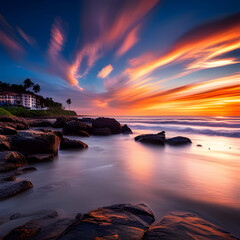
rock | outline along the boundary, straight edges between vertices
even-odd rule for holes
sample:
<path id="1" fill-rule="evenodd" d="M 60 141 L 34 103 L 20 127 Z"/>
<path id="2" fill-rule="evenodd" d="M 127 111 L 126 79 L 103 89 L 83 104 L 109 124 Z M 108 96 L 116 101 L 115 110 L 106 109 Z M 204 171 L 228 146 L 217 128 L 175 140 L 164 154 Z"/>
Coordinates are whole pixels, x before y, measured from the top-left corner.
<path id="1" fill-rule="evenodd" d="M 106 127 L 104 128 L 93 128 L 92 134 L 94 135 L 103 136 L 107 136 L 112 134 L 110 129 Z"/>
<path id="2" fill-rule="evenodd" d="M 63 128 L 63 135 L 80 135 L 80 136 L 82 135 L 82 131 L 84 131 L 88 133 L 91 133 L 91 127 L 88 125 L 84 123 L 79 120 L 73 120 L 66 122 L 66 123 Z"/>
<path id="3" fill-rule="evenodd" d="M 92 124 L 92 121 L 95 119 L 91 118 L 82 118 L 81 121 L 88 124 Z"/>
<path id="4" fill-rule="evenodd" d="M 17 134 L 17 130 L 15 128 L 9 127 L 2 127 L 4 126 L 0 127 L 0 134 L 5 135 L 13 135 Z"/>
<path id="5" fill-rule="evenodd" d="M 1 152 L 0 153 L 0 172 L 8 171 L 26 165 L 26 160 L 24 156 L 21 153 L 12 151 L 3 151 Z"/>
<path id="6" fill-rule="evenodd" d="M 121 125 L 118 121 L 113 118 L 107 118 L 102 117 L 95 119 L 92 121 L 92 125 L 93 131 L 97 131 L 94 129 L 103 128 L 109 128 L 111 132 L 111 134 L 118 134 L 122 133 L 122 130 Z"/>
<path id="7" fill-rule="evenodd" d="M 202 145 L 200 144 L 195 145 L 198 147 L 202 147 Z"/>
<path id="8" fill-rule="evenodd" d="M 29 126 L 26 120 L 22 118 L 14 117 L 0 117 L 0 122 L 5 124 L 5 126 L 8 126 L 14 128 L 18 130 L 22 130 L 30 128 L 29 127 Z"/>
<path id="9" fill-rule="evenodd" d="M 60 139 L 64 136 L 63 135 L 61 131 L 54 131 L 50 129 L 37 129 L 35 130 L 47 133 L 52 133 L 59 137 Z"/>
<path id="10" fill-rule="evenodd" d="M 5 236 L 1 239 L 8 240 L 23 240 L 32 239 L 30 240 L 37 239 L 57 239 L 58 236 L 65 230 L 64 226 L 71 224 L 71 222 L 65 219 L 60 223 L 55 225 L 51 225 L 56 221 L 56 216 L 57 218 L 58 214 L 56 211 L 52 211 L 52 213 L 40 216 L 38 216 L 38 218 L 28 221 L 28 222 L 21 226 L 17 227 L 11 231 Z M 63 221 L 65 221 L 65 225 L 63 223 Z M 17 217 L 18 219 L 18 213 L 17 215 L 16 213 Z"/>
<path id="11" fill-rule="evenodd" d="M 5 136 L 4 135 L 0 135 L 0 151 L 12 150 L 11 149 L 11 147 L 9 139 Z"/>
<path id="12" fill-rule="evenodd" d="M 29 181 L 20 181 L 22 182 L 15 183 L 11 185 L 6 186 L 0 189 L 0 200 L 3 200 L 11 197 L 16 195 L 33 187 L 32 183 Z"/>
<path id="13" fill-rule="evenodd" d="M 28 172 L 36 171 L 38 170 L 34 167 L 26 167 L 24 168 L 20 168 L 16 170 L 16 175 L 20 175 Z"/>
<path id="14" fill-rule="evenodd" d="M 174 240 L 178 239 L 179 240 L 204 239 L 232 240 L 237 239 L 229 234 L 229 233 L 214 225 L 204 220 L 199 218 L 195 215 L 190 213 L 171 213 L 165 217 L 160 221 L 151 225 L 149 229 L 145 234 L 143 240 L 154 240 L 159 239 Z"/>
<path id="15" fill-rule="evenodd" d="M 28 120 L 28 123 L 30 127 L 52 127 L 53 124 L 49 121 L 48 120 L 40 119 L 36 119 L 34 120 Z"/>
<path id="16" fill-rule="evenodd" d="M 87 132 L 83 130 L 79 130 L 81 131 L 78 131 L 78 136 L 89 137 L 90 137 L 90 134 Z"/>
<path id="17" fill-rule="evenodd" d="M 45 153 L 41 154 L 37 154 L 27 155 L 26 157 L 28 162 L 31 163 L 35 163 L 49 161 L 53 159 L 54 158 L 54 154 L 50 153 Z"/>
<path id="18" fill-rule="evenodd" d="M 60 150 L 69 149 L 83 149 L 88 147 L 89 146 L 81 141 L 77 140 L 73 140 L 66 138 L 62 138 L 60 144 Z"/>
<path id="19" fill-rule="evenodd" d="M 36 218 L 40 219 L 39 218 L 43 219 L 56 218 L 58 216 L 58 212 L 55 210 L 39 210 L 41 211 L 37 211 L 29 213 L 25 213 L 21 214 L 22 213 L 16 213 L 10 216 L 10 220 L 13 220 L 22 218 L 34 216 L 32 217 Z"/>
<path id="20" fill-rule="evenodd" d="M 145 143 L 159 145 L 164 145 L 166 140 L 165 137 L 165 132 L 161 132 L 157 134 L 145 134 L 139 135 L 134 138 L 136 140 L 134 141 Z"/>
<path id="21" fill-rule="evenodd" d="M 42 154 L 43 153 L 50 153 L 56 155 L 58 152 L 58 147 L 60 142 L 60 138 L 55 135 L 54 133 L 50 132 L 45 132 L 30 130 L 26 130 L 24 131 L 18 132 L 18 134 L 14 136 L 11 136 L 12 149 L 19 151 L 26 155 L 38 154 L 38 153 Z"/>
<path id="22" fill-rule="evenodd" d="M 133 134 L 132 130 L 126 125 L 128 124 L 126 124 L 122 126 L 122 133 L 125 134 Z"/>
<path id="23" fill-rule="evenodd" d="M 125 204 L 119 204 L 101 208 L 92 211 L 88 214 L 85 214 L 81 220 L 77 220 L 69 227 L 66 230 L 59 239 L 61 240 L 76 239 L 92 240 L 93 239 L 121 239 L 125 240 L 130 239 L 134 240 L 137 239 L 142 239 L 146 230 L 147 230 L 150 224 L 154 221 L 154 217 L 150 209 L 146 205 L 142 204 L 135 205 Z"/>
<path id="24" fill-rule="evenodd" d="M 181 145 L 190 144 L 192 143 L 190 139 L 186 137 L 178 136 L 176 137 L 174 137 L 166 140 L 166 143 L 173 146 Z"/>
<path id="25" fill-rule="evenodd" d="M 66 117 L 59 117 L 55 119 L 57 120 L 53 123 L 52 127 L 57 128 L 63 128 L 68 120 L 69 122 L 70 120 L 70 119 Z"/>

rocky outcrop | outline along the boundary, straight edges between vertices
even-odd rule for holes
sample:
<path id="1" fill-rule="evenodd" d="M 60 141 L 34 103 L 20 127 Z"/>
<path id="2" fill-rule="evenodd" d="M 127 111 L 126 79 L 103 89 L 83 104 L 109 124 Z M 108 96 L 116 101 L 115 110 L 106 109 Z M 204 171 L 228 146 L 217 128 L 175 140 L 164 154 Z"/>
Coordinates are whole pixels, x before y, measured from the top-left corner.
<path id="1" fill-rule="evenodd" d="M 52 127 L 57 128 L 63 128 L 65 125 L 67 121 L 75 120 L 78 118 L 68 117 L 59 117 L 55 119 L 57 120 L 53 123 Z"/>
<path id="2" fill-rule="evenodd" d="M 0 117 L 0 126 L 6 126 L 11 127 L 18 130 L 22 130 L 29 129 L 29 126 L 26 120 L 22 118 L 14 117 Z"/>
<path id="3" fill-rule="evenodd" d="M 46 133 L 52 133 L 59 137 L 60 139 L 64 136 L 63 135 L 62 131 L 54 131 L 50 129 L 37 129 L 35 130 L 40 131 Z"/>
<path id="4" fill-rule="evenodd" d="M 11 147 L 9 139 L 5 136 L 1 135 L 0 136 L 0 151 L 12 150 L 11 149 Z"/>
<path id="5" fill-rule="evenodd" d="M 33 187 L 32 183 L 29 181 L 22 181 L 20 182 L 5 186 L 1 188 L 0 189 L 0 200 L 3 200 L 11 197 L 16 195 Z"/>
<path id="6" fill-rule="evenodd" d="M 44 211 L 40 211 L 30 214 L 25 214 L 15 213 L 10 218 L 11 220 L 34 216 L 34 219 L 29 221 L 23 225 L 16 228 L 9 232 L 6 236 L 1 239 L 5 240 L 48 240 L 52 239 L 65 240 L 74 239 L 94 240 L 112 239 L 127 240 L 161 240 L 159 239 L 170 240 L 214 239 L 223 240 L 238 240 L 235 237 L 218 227 L 202 219 L 191 213 L 170 213 L 161 220 L 154 222 L 154 216 L 150 209 L 144 204 L 130 205 L 132 204 L 119 204 L 101 208 L 91 211 L 87 214 L 77 214 L 76 219 L 61 218 L 56 211 L 52 210 Z"/>
<path id="7" fill-rule="evenodd" d="M 129 128 L 127 124 L 126 124 L 122 126 L 122 133 L 125 134 L 133 134 L 132 130 Z"/>
<path id="8" fill-rule="evenodd" d="M 192 143 L 190 139 L 186 137 L 178 136 L 176 137 L 174 137 L 166 140 L 166 143 L 173 146 L 181 145 L 190 144 Z"/>
<path id="9" fill-rule="evenodd" d="M 28 120 L 28 123 L 30 127 L 52 127 L 53 124 L 49 121 L 48 120 L 40 119 L 35 119 L 33 120 Z"/>
<path id="10" fill-rule="evenodd" d="M 64 135 L 77 135 L 81 136 L 83 135 L 82 131 L 84 131 L 88 133 L 89 135 L 91 132 L 91 127 L 88 125 L 84 123 L 79 120 L 73 120 L 66 122 L 66 123 L 63 128 L 63 130 L 62 130 Z"/>
<path id="11" fill-rule="evenodd" d="M 93 128 L 92 133 L 93 135 L 102 136 L 107 136 L 112 134 L 110 129 L 106 127 L 102 128 Z"/>
<path id="12" fill-rule="evenodd" d="M 1 152 L 0 153 L 0 172 L 2 172 L 12 170 L 22 166 L 26 165 L 26 160 L 24 156 L 21 153 L 12 151 L 3 151 Z"/>
<path id="13" fill-rule="evenodd" d="M 109 128 L 111 132 L 111 134 L 118 134 L 122 133 L 122 129 L 121 125 L 118 121 L 113 118 L 107 118 L 101 117 L 96 119 L 95 118 L 92 122 L 92 126 L 93 130 L 94 133 L 96 130 L 96 129 L 103 128 Z"/>
<path id="14" fill-rule="evenodd" d="M 83 149 L 88 147 L 88 145 L 81 141 L 77 140 L 73 140 L 66 138 L 62 138 L 60 144 L 60 150 L 69 149 Z"/>
<path id="15" fill-rule="evenodd" d="M 58 147 L 60 142 L 60 138 L 55 135 L 54 133 L 50 132 L 44 132 L 31 130 L 27 130 L 25 131 L 21 131 L 20 133 L 19 131 L 17 135 L 11 137 L 11 141 L 12 149 L 22 152 L 26 156 L 34 154 L 50 153 L 56 155 L 58 152 Z"/>
<path id="16" fill-rule="evenodd" d="M 145 143 L 159 145 L 165 145 L 166 140 L 165 137 L 165 132 L 163 131 L 157 134 L 145 134 L 139 135 L 134 138 L 136 140 L 134 141 Z"/>
<path id="17" fill-rule="evenodd" d="M 214 225 L 202 219 L 198 218 L 195 214 L 189 213 L 171 213 L 158 222 L 153 224 L 145 234 L 143 240 L 154 240 L 159 239 L 174 240 L 178 239 L 179 240 L 204 239 L 232 240 L 237 239 L 229 234 L 229 233 Z"/>
<path id="18" fill-rule="evenodd" d="M 99 239 L 142 239 L 144 233 L 155 219 L 151 211 L 146 205 L 142 204 L 135 205 L 125 204 L 119 204 L 101 208 L 92 211 L 88 214 L 85 214 L 81 220 L 78 220 L 71 225 L 59 239 L 63 240 L 72 239 L 82 239 L 86 240 Z"/>
<path id="19" fill-rule="evenodd" d="M 17 130 L 15 128 L 4 126 L 0 126 L 0 134 L 5 135 L 13 135 L 17 134 Z"/>

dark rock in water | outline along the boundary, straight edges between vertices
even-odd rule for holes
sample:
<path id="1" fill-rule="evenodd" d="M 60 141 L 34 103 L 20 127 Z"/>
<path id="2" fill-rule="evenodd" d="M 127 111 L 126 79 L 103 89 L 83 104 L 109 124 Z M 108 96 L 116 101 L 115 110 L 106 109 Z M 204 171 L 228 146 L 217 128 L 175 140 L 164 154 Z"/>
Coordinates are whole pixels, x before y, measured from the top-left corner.
<path id="1" fill-rule="evenodd" d="M 23 225 L 16 228 L 11 231 L 5 236 L 1 239 L 8 240 L 25 240 L 29 239 L 33 240 L 40 239 L 49 239 L 47 240 L 53 239 L 57 239 L 58 236 L 64 231 L 67 226 L 71 224 L 71 221 L 66 221 L 66 219 L 62 219 L 61 223 L 60 223 L 53 225 L 53 223 L 58 222 L 56 218 L 59 214 L 55 211 L 47 211 L 50 212 L 42 215 L 39 211 L 39 216 L 35 216 L 38 217 L 34 219 L 30 221 L 29 221 Z M 20 214 L 15 214 L 16 218 L 13 215 L 13 219 L 18 219 Z M 34 214 L 33 212 L 33 215 L 38 215 L 38 213 Z M 65 225 L 63 223 L 64 221 Z"/>
<path id="2" fill-rule="evenodd" d="M 87 132 L 83 130 L 79 130 L 81 131 L 78 131 L 78 136 L 89 137 L 90 137 L 90 134 Z"/>
<path id="3" fill-rule="evenodd" d="M 106 127 L 102 128 L 93 128 L 92 134 L 94 135 L 103 136 L 107 136 L 112 134 L 110 129 Z"/>
<path id="4" fill-rule="evenodd" d="M 3 200 L 11 197 L 16 195 L 33 187 L 32 183 L 29 181 L 20 181 L 22 182 L 15 183 L 11 185 L 5 186 L 2 188 L 0 188 L 0 200 Z"/>
<path id="5" fill-rule="evenodd" d="M 36 131 L 38 131 L 46 133 L 52 133 L 59 137 L 60 139 L 64 136 L 63 135 L 62 131 L 54 131 L 50 129 L 36 129 Z"/>
<path id="6" fill-rule="evenodd" d="M 15 128 L 9 127 L 2 127 L 4 126 L 0 127 L 0 134 L 5 135 L 13 135 L 17 134 L 17 130 Z"/>
<path id="7" fill-rule="evenodd" d="M 82 131 L 84 131 L 88 133 L 91 133 L 91 127 L 88 125 L 84 123 L 79 120 L 73 120 L 66 122 L 66 123 L 63 128 L 63 134 L 66 135 L 80 135 L 80 136 L 82 135 Z"/>
<path id="8" fill-rule="evenodd" d="M 41 211 L 37 211 L 25 214 L 26 213 L 20 214 L 22 213 L 16 213 L 10 216 L 10 220 L 13 220 L 22 218 L 34 216 L 32 217 L 39 219 L 39 218 L 43 219 L 47 219 L 56 218 L 58 216 L 58 212 L 55 210 L 39 210 Z"/>
<path id="9" fill-rule="evenodd" d="M 28 172 L 36 171 L 38 170 L 34 167 L 23 167 L 25 168 L 20 168 L 16 170 L 16 175 L 20 175 Z"/>
<path id="10" fill-rule="evenodd" d="M 73 140 L 66 138 L 62 138 L 61 142 L 60 143 L 60 150 L 69 149 L 81 149 L 86 148 L 89 146 L 81 141 L 77 140 Z"/>
<path id="11" fill-rule="evenodd" d="M 122 126 L 122 133 L 125 134 L 133 134 L 132 130 L 126 125 L 128 124 L 126 124 Z"/>
<path id="12" fill-rule="evenodd" d="M 12 170 L 22 166 L 26 165 L 26 160 L 24 156 L 21 153 L 12 151 L 3 151 L 1 152 L 0 153 L 0 172 L 2 172 Z"/>
<path id="13" fill-rule="evenodd" d="M 50 153 L 45 153 L 41 154 L 37 154 L 27 155 L 26 157 L 28 162 L 31 163 L 35 163 L 49 161 L 53 159 L 54 158 L 54 154 Z"/>
<path id="14" fill-rule="evenodd" d="M 109 118 L 99 117 L 101 118 L 94 119 L 92 122 L 93 131 L 95 131 L 95 129 L 102 128 L 109 128 L 111 130 L 111 134 L 118 134 L 122 133 L 122 130 L 121 125 L 118 121 L 113 118 Z"/>
<path id="15" fill-rule="evenodd" d="M 30 127 L 51 127 L 53 125 L 50 121 L 42 119 L 37 119 L 33 120 L 28 120 L 28 123 Z"/>
<path id="16" fill-rule="evenodd" d="M 58 148 L 60 141 L 59 137 L 57 137 L 54 133 L 50 132 L 45 132 L 30 130 L 25 130 L 27 131 L 18 132 L 18 134 L 14 136 L 11 136 L 12 148 L 13 149 L 21 152 L 26 155 L 29 155 L 41 153 L 50 153 L 56 155 L 58 152 Z"/>
<path id="17" fill-rule="evenodd" d="M 77 118 L 75 117 L 58 117 L 57 119 L 56 117 L 56 121 L 53 123 L 52 127 L 57 128 L 63 128 L 65 126 L 66 122 L 73 120 L 77 120 Z"/>
<path id="18" fill-rule="evenodd" d="M 3 180 L 6 181 L 15 181 L 16 180 L 16 176 L 10 176 L 8 177 L 7 177 Z"/>
<path id="19" fill-rule="evenodd" d="M 81 121 L 85 123 L 90 123 L 91 124 L 94 119 L 92 118 L 82 118 Z"/>
<path id="20" fill-rule="evenodd" d="M 237 239 L 229 234 L 229 233 L 214 225 L 204 220 L 199 218 L 195 215 L 190 213 L 171 213 L 165 217 L 159 222 L 153 224 L 145 234 L 143 240 L 154 240 L 158 239 L 177 240 L 205 239 L 232 240 Z"/>
<path id="21" fill-rule="evenodd" d="M 135 205 L 125 204 L 119 204 L 101 208 L 92 211 L 88 214 L 85 214 L 81 220 L 76 220 L 62 235 L 59 239 L 63 240 L 74 239 L 82 239 L 86 240 L 99 239 L 120 239 L 124 240 L 131 239 L 142 239 L 146 230 L 147 230 L 150 224 L 154 221 L 154 217 L 150 209 L 146 205 L 142 204 Z"/>
<path id="22" fill-rule="evenodd" d="M 144 135 L 139 135 L 135 137 L 135 141 L 142 142 L 142 143 L 146 143 L 158 145 L 164 145 L 165 143 L 165 134 L 142 134 Z"/>
<path id="23" fill-rule="evenodd" d="M 190 139 L 186 137 L 178 136 L 176 137 L 174 137 L 166 140 L 166 142 L 167 144 L 175 146 L 180 145 L 188 144 L 192 143 Z"/>
<path id="24" fill-rule="evenodd" d="M 11 149 L 10 140 L 5 136 L 4 135 L 0 135 L 0 151 L 12 150 Z"/>
<path id="25" fill-rule="evenodd" d="M 202 147 L 202 145 L 200 144 L 195 145 L 198 147 Z"/>

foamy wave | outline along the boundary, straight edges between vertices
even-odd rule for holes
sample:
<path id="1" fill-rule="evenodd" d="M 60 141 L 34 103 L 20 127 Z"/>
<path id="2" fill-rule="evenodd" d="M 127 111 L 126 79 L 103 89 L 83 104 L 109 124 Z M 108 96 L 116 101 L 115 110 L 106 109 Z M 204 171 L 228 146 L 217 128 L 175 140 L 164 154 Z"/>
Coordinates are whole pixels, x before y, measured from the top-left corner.
<path id="1" fill-rule="evenodd" d="M 169 131 L 180 132 L 191 133 L 208 135 L 217 136 L 222 136 L 229 137 L 240 138 L 240 130 L 233 131 L 227 130 L 221 130 L 203 129 L 198 129 L 189 127 L 185 128 L 176 127 L 170 126 L 147 126 L 141 125 L 129 124 L 129 126 L 133 129 L 145 129 L 161 131 Z"/>

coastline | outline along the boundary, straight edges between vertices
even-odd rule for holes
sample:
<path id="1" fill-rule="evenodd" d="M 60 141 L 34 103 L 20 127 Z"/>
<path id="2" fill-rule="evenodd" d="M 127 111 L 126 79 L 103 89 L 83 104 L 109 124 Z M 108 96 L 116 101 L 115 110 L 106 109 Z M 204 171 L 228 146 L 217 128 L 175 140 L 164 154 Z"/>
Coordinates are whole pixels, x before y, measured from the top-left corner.
<path id="1" fill-rule="evenodd" d="M 170 203 L 170 199 L 175 199 L 176 203 L 173 203 L 165 209 L 180 210 L 190 212 L 195 212 L 199 216 L 225 229 L 229 230 L 229 225 L 223 221 L 223 212 L 227 210 L 231 202 L 226 201 L 226 207 L 224 211 L 219 207 L 217 212 L 209 211 L 213 215 L 213 219 L 204 212 L 211 204 L 212 208 L 218 206 L 213 202 L 209 205 L 205 198 L 201 199 L 199 194 L 195 196 L 198 198 L 199 203 L 193 200 L 190 193 L 193 191 L 188 185 L 193 182 L 188 182 L 181 173 L 190 174 L 185 168 L 190 166 L 193 173 L 189 176 L 197 181 L 199 175 L 193 176 L 197 173 L 193 167 L 195 164 L 199 170 L 206 165 L 209 167 L 216 161 L 216 169 L 212 167 L 212 171 L 220 170 L 217 155 L 209 155 L 210 151 L 220 154 L 219 150 L 216 150 L 210 145 L 211 150 L 208 149 L 209 145 L 204 138 L 197 138 L 193 135 L 191 138 L 193 142 L 191 146 L 187 145 L 182 147 L 145 145 L 134 141 L 134 137 L 146 133 L 155 133 L 152 131 L 146 131 L 132 129 L 134 133 L 133 135 L 115 134 L 114 135 L 102 136 L 91 135 L 91 137 L 65 135 L 68 139 L 82 141 L 89 146 L 79 151 L 75 149 L 65 150 L 60 150 L 54 159 L 46 162 L 32 163 L 28 163 L 28 167 L 35 167 L 38 171 L 27 172 L 16 177 L 20 180 L 30 180 L 33 184 L 33 188 L 22 193 L 3 202 L 5 211 L 3 214 L 9 217 L 18 211 L 22 214 L 47 209 L 60 209 L 65 212 L 60 218 L 71 215 L 71 221 L 79 221 L 79 219 L 74 220 L 74 217 L 79 211 L 83 213 L 95 208 L 120 203 L 130 203 L 135 204 L 139 202 L 144 202 L 153 210 L 158 219 L 168 215 L 163 212 L 159 214 L 163 208 L 161 205 L 166 205 L 164 198 Z M 213 190 L 214 184 L 207 186 L 211 187 L 210 192 L 206 189 L 201 189 L 200 181 L 197 184 L 199 193 L 205 193 L 204 197 L 208 196 L 209 193 L 216 194 Z M 53 128 L 53 126 L 33 126 L 31 129 L 51 129 L 56 132 L 62 128 Z M 7 212 L 17 200 L 19 207 L 13 209 L 12 212 Z M 228 149 L 225 153 L 235 153 L 235 147 L 231 145 L 232 149 Z M 204 169 L 206 179 L 211 178 L 211 173 Z M 232 161 L 227 163 L 229 167 L 236 164 L 232 154 Z M 172 171 L 166 166 L 173 164 L 177 167 L 175 172 L 175 167 Z M 34 208 L 25 205 L 25 202 L 34 203 Z M 225 217 L 229 220 L 231 217 L 231 211 Z M 196 143 L 201 143 L 202 147 L 197 147 Z M 161 188 L 153 183 L 161 183 Z M 67 200 L 62 194 L 66 195 L 71 199 Z M 173 180 L 177 182 L 172 185 L 169 185 Z M 187 206 L 196 206 L 192 210 Z M 73 199 L 81 199 L 79 203 Z M 220 214 L 220 222 L 216 215 Z M 231 230 L 235 235 L 237 230 Z M 45 134 L 54 136 L 50 132 Z M 31 219 L 37 218 L 34 214 Z M 25 217 L 21 220 L 27 222 Z M 45 173 L 48 177 L 44 180 Z M 48 121 L 42 121 L 43 125 Z M 178 179 L 172 179 L 173 175 Z M 219 175 L 218 181 L 222 181 Z M 106 189 L 105 193 L 100 189 Z M 42 199 L 39 203 L 38 197 Z M 37 120 L 35 124 L 40 124 Z M 124 148 L 124 152 L 119 150 Z M 211 199 L 215 199 L 213 194 Z M 171 133 L 166 132 L 167 136 Z M 214 142 L 214 136 L 211 141 Z M 200 175 L 199 179 L 203 180 Z M 178 133 L 174 133 L 174 137 Z M 115 193 L 116 197 L 112 197 Z M 150 197 L 154 194 L 154 198 Z M 201 155 L 201 162 L 199 159 Z"/>

